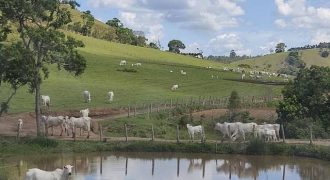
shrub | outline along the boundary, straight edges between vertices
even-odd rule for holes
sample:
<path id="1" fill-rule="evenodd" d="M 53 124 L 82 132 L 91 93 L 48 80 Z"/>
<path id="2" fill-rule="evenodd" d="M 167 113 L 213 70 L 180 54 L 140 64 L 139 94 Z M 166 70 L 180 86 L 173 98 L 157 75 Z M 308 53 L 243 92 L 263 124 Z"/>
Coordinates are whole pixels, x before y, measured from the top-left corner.
<path id="1" fill-rule="evenodd" d="M 329 56 L 329 52 L 327 51 L 323 51 L 320 53 L 321 57 L 326 58 Z"/>
<path id="2" fill-rule="evenodd" d="M 28 144 L 33 145 L 37 145 L 41 147 L 48 147 L 46 148 L 52 147 L 56 147 L 58 146 L 58 142 L 56 140 L 50 139 L 43 137 L 36 137 L 38 138 L 34 138 L 27 141 Z"/>
<path id="3" fill-rule="evenodd" d="M 132 68 L 126 68 L 122 69 L 117 69 L 117 71 L 126 72 L 133 73 L 137 73 L 137 70 Z"/>
<path id="4" fill-rule="evenodd" d="M 251 66 L 247 64 L 239 64 L 238 67 L 245 68 L 251 68 Z"/>
<path id="5" fill-rule="evenodd" d="M 247 145 L 246 150 L 246 154 L 255 155 L 260 155 L 265 154 L 266 150 L 266 143 L 262 140 L 258 138 L 254 138 L 250 140 Z"/>

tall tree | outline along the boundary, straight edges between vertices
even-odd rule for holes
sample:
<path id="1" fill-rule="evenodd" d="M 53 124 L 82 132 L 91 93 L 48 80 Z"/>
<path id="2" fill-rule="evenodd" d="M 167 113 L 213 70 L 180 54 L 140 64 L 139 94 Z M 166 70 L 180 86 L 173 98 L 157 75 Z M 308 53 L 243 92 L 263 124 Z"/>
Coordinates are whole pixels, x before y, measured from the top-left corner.
<path id="1" fill-rule="evenodd" d="M 69 10 L 60 6 L 62 0 L 0 0 L 0 10 L 2 18 L 9 20 L 18 27 L 10 29 L 15 33 L 19 34 L 19 40 L 8 45 L 1 46 L 2 53 L 0 57 L 0 62 L 1 66 L 0 73 L 0 82 L 5 82 L 15 86 L 16 81 L 18 85 L 28 85 L 31 93 L 35 94 L 35 107 L 37 130 L 37 135 L 42 136 L 40 120 L 41 111 L 40 104 L 40 87 L 42 80 L 48 78 L 49 74 L 48 64 L 57 64 L 58 69 L 63 68 L 77 76 L 83 73 L 86 67 L 86 61 L 76 50 L 77 47 L 83 47 L 83 43 L 67 36 L 58 29 L 71 22 L 70 14 Z"/>
<path id="2" fill-rule="evenodd" d="M 114 18 L 112 19 L 107 21 L 106 24 L 112 27 L 117 28 L 123 28 L 123 24 L 121 22 L 118 18 Z"/>
<path id="3" fill-rule="evenodd" d="M 230 58 L 235 58 L 236 56 L 236 54 L 235 50 L 231 50 L 230 54 Z"/>
<path id="4" fill-rule="evenodd" d="M 278 53 L 285 52 L 285 48 L 288 47 L 284 44 L 286 43 L 278 43 L 275 48 L 275 52 Z"/>
<path id="5" fill-rule="evenodd" d="M 328 132 L 330 125 L 330 71 L 330 67 L 325 67 L 312 66 L 307 69 L 300 69 L 298 74 L 294 81 L 286 85 L 282 93 L 284 98 L 282 102 L 279 103 L 277 110 L 279 123 L 283 123 L 285 125 L 296 122 L 304 118 L 311 118 L 314 122 L 318 121 L 322 123 L 324 129 Z"/>
<path id="6" fill-rule="evenodd" d="M 179 40 L 172 40 L 170 41 L 169 41 L 168 45 L 170 53 L 171 52 L 180 53 L 180 49 L 185 49 L 185 45 Z"/>
<path id="7" fill-rule="evenodd" d="M 85 10 L 81 16 L 83 20 L 83 25 L 81 27 L 81 34 L 85 36 L 87 36 L 91 34 L 91 30 L 95 22 L 95 18 L 94 17 L 88 9 L 86 12 Z"/>
<path id="8" fill-rule="evenodd" d="M 234 113 L 235 113 L 238 108 L 240 108 L 240 98 L 237 92 L 238 91 L 232 91 L 229 99 L 227 107 L 229 111 L 229 117 L 231 120 Z"/>

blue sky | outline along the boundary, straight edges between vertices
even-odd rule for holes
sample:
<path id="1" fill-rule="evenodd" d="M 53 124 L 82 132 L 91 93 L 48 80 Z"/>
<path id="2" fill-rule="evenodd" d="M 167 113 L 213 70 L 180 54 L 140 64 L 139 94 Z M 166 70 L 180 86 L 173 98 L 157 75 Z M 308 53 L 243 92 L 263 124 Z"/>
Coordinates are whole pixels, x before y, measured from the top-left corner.
<path id="1" fill-rule="evenodd" d="M 282 42 L 286 43 L 288 47 L 302 46 L 308 44 L 316 44 L 320 42 L 330 42 L 330 0 L 77 0 L 81 6 L 79 10 L 90 10 L 97 19 L 104 22 L 115 17 L 119 18 L 126 26 L 135 30 L 139 30 L 144 31 L 150 42 L 159 40 L 164 48 L 167 49 L 167 42 L 173 39 L 180 39 L 186 46 L 186 52 L 196 52 L 197 48 L 202 49 L 205 55 L 228 55 L 232 48 L 240 55 L 244 54 L 249 55 L 268 54 L 274 48 L 277 43 Z"/>

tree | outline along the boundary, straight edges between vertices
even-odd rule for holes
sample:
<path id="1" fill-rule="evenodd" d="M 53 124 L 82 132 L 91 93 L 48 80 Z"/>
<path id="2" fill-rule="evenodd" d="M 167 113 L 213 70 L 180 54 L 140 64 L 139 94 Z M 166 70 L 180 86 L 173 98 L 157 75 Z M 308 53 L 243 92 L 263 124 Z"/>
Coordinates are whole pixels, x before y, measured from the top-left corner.
<path id="1" fill-rule="evenodd" d="M 185 45 L 179 40 L 172 40 L 170 41 L 169 41 L 168 45 L 170 53 L 171 52 L 180 53 L 180 49 L 185 49 Z"/>
<path id="2" fill-rule="evenodd" d="M 85 10 L 81 16 L 83 20 L 83 25 L 81 27 L 81 31 L 80 31 L 82 35 L 86 36 L 91 34 L 91 30 L 95 22 L 95 19 L 89 10 L 86 11 Z"/>
<path id="3" fill-rule="evenodd" d="M 297 76 L 294 81 L 285 86 L 284 90 L 282 91 L 283 97 L 283 101 L 280 102 L 277 108 L 278 118 L 278 122 L 287 125 L 291 125 L 296 126 L 296 123 L 298 123 L 303 119 L 311 119 L 314 123 L 318 123 L 322 124 L 322 128 L 327 132 L 328 132 L 330 125 L 330 82 L 330 67 L 325 67 L 312 66 L 308 69 L 300 69 Z M 301 129 L 305 128 L 306 124 L 307 123 L 303 123 Z"/>
<path id="4" fill-rule="evenodd" d="M 231 50 L 230 54 L 230 58 L 235 58 L 236 56 L 236 54 L 235 50 Z"/>
<path id="5" fill-rule="evenodd" d="M 109 20 L 105 23 L 108 25 L 115 28 L 123 28 L 123 24 L 121 22 L 118 18 L 114 18 L 111 20 Z"/>
<path id="6" fill-rule="evenodd" d="M 42 80 L 48 78 L 49 74 L 48 64 L 57 64 L 58 69 L 64 69 L 72 73 L 77 76 L 83 73 L 86 67 L 86 61 L 76 50 L 77 47 L 83 47 L 82 41 L 77 41 L 73 38 L 66 35 L 58 29 L 71 22 L 70 13 L 67 8 L 60 7 L 61 0 L 9 0 L 0 0 L 0 10 L 2 19 L 8 19 L 18 27 L 10 29 L 18 31 L 13 33 L 19 34 L 19 40 L 8 45 L 1 46 L 1 51 L 0 62 L 1 66 L 0 71 L 0 82 L 9 83 L 13 89 L 28 84 L 30 92 L 35 94 L 35 107 L 37 130 L 37 135 L 41 136 L 40 111 L 41 113 L 40 102 L 40 87 Z"/>
<path id="7" fill-rule="evenodd" d="M 151 42 L 149 43 L 149 47 L 155 49 L 159 49 L 159 47 L 155 44 L 157 43 Z"/>
<path id="8" fill-rule="evenodd" d="M 231 120 L 234 113 L 235 113 L 238 108 L 240 108 L 240 98 L 237 92 L 238 91 L 232 91 L 229 99 L 227 108 L 229 109 L 229 117 Z"/>
<path id="9" fill-rule="evenodd" d="M 284 44 L 286 43 L 278 43 L 275 48 L 275 52 L 278 53 L 285 52 L 285 48 L 288 47 Z"/>
<path id="10" fill-rule="evenodd" d="M 324 50 L 320 53 L 321 57 L 326 58 L 329 56 L 329 52 L 325 50 Z"/>

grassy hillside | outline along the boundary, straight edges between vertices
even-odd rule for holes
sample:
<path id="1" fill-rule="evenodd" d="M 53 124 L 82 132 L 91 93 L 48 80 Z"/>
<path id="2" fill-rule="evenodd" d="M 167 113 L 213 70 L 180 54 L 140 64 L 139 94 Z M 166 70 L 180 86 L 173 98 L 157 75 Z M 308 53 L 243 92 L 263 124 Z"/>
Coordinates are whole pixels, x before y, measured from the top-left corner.
<path id="1" fill-rule="evenodd" d="M 241 75 L 230 72 L 223 72 L 214 68 L 222 68 L 223 64 L 189 57 L 147 48 L 138 47 L 110 42 L 82 36 L 72 33 L 67 33 L 85 42 L 86 47 L 79 50 L 83 56 L 87 59 L 87 69 L 83 75 L 79 77 L 74 77 L 64 71 L 58 71 L 55 67 L 51 67 L 50 78 L 45 80 L 42 85 L 42 94 L 50 95 L 51 99 L 51 110 L 76 109 L 87 107 L 107 107 L 162 100 L 180 97 L 218 96 L 219 97 L 228 96 L 232 90 L 237 90 L 240 95 L 262 95 L 267 94 L 270 90 L 279 95 L 281 87 L 277 86 L 266 86 L 261 84 L 257 85 L 249 83 L 231 81 L 223 80 L 229 78 L 239 78 Z M 17 94 L 10 105 L 10 112 L 33 111 L 33 95 L 27 93 L 27 88 L 19 89 Z M 125 58 L 129 63 L 129 69 L 131 63 L 141 62 L 143 66 L 136 68 L 138 73 L 132 73 L 117 71 L 119 68 L 119 61 Z M 88 104 L 83 102 L 82 93 L 85 89 L 90 91 L 92 96 L 92 102 Z M 114 102 L 110 104 L 106 102 L 106 94 L 109 90 L 113 90 L 115 94 L 114 98 Z M 0 100 L 8 96 L 8 89 L 1 85 L 0 94 Z M 179 84 L 179 90 L 173 93 L 170 89 L 173 84 Z M 181 69 L 187 72 L 187 76 L 183 76 L 179 73 Z M 211 75 L 219 76 L 219 79 L 211 79 Z M 207 66 L 212 66 L 214 69 L 206 69 Z M 174 71 L 172 74 L 170 70 Z"/>
<path id="2" fill-rule="evenodd" d="M 234 62 L 229 65 L 234 66 L 236 66 L 240 64 L 247 64 L 251 66 L 253 68 L 265 70 L 273 72 L 275 72 L 284 66 L 283 63 L 288 54 L 288 52 L 284 52 L 286 53 L 277 53 L 260 57 L 249 59 Z M 330 57 L 324 58 L 319 55 L 318 49 L 308 49 L 310 50 L 305 50 L 301 51 L 302 53 L 302 59 L 306 64 L 308 67 L 312 65 L 325 66 L 330 66 Z"/>

